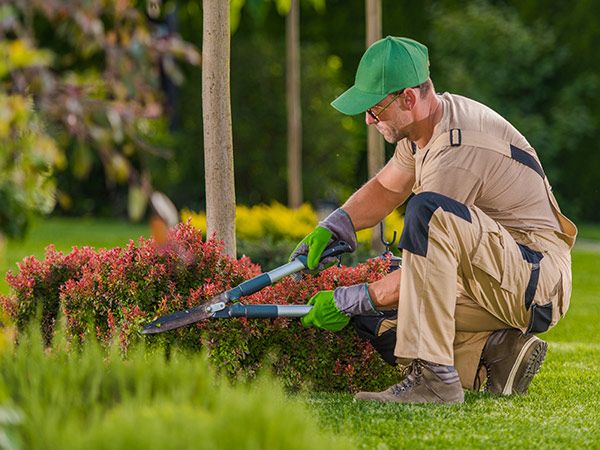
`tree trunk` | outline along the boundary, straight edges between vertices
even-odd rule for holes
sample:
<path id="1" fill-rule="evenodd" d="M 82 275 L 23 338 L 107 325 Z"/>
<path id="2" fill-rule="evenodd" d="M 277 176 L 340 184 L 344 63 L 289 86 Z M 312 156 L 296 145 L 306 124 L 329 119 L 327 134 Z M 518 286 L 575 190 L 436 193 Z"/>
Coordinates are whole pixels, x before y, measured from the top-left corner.
<path id="1" fill-rule="evenodd" d="M 232 129 L 230 97 L 230 32 L 229 1 L 215 0 L 203 0 L 202 86 L 202 96 L 205 166 L 207 236 L 214 236 L 224 242 L 224 253 L 236 258 L 235 219 L 235 194 L 233 156 Z"/>
<path id="2" fill-rule="evenodd" d="M 6 241 L 4 236 L 2 232 L 0 232 L 0 265 L 2 265 L 4 261 L 3 260 L 5 251 L 5 247 Z"/>
<path id="3" fill-rule="evenodd" d="M 385 152 L 383 139 L 379 132 L 373 127 L 368 127 L 368 170 L 369 178 L 374 177 L 377 173 L 385 164 Z M 366 47 L 368 47 L 382 37 L 382 13 L 381 0 L 365 0 L 366 26 Z M 380 238 L 381 234 L 378 224 L 372 230 L 372 249 L 382 252 L 385 248 L 381 242 Z"/>
<path id="4" fill-rule="evenodd" d="M 299 27 L 299 0 L 292 0 L 290 9 L 286 21 L 286 26 L 287 90 L 287 114 L 288 136 L 287 144 L 288 160 L 288 205 L 291 209 L 300 207 L 303 201 L 302 184 L 302 135 L 300 81 L 300 50 Z"/>

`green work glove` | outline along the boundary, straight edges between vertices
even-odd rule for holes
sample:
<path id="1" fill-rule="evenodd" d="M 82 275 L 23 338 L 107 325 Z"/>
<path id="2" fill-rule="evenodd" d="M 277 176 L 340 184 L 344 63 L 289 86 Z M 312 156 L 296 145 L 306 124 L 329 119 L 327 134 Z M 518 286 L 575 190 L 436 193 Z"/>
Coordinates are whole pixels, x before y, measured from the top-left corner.
<path id="1" fill-rule="evenodd" d="M 323 252 L 327 247 L 332 237 L 332 232 L 326 228 L 318 225 L 314 230 L 303 239 L 296 247 L 292 253 L 291 260 L 300 254 L 307 254 L 307 263 L 308 269 L 313 270 L 319 266 L 320 259 Z"/>
<path id="2" fill-rule="evenodd" d="M 334 300 L 334 291 L 329 290 L 327 291 L 321 291 L 316 294 L 309 300 L 308 304 L 313 306 L 309 313 L 300 320 L 305 327 L 314 326 L 331 331 L 339 331 L 349 324 L 350 318 L 339 310 Z"/>
<path id="3" fill-rule="evenodd" d="M 351 251 L 355 251 L 357 244 L 355 231 L 350 216 L 343 209 L 339 208 L 318 224 L 318 226 L 304 238 L 296 247 L 290 256 L 290 261 L 301 255 L 307 255 L 307 266 L 310 271 L 315 269 L 322 270 L 334 264 L 338 258 L 326 258 L 321 261 L 321 255 L 328 246 L 337 241 L 342 240 L 346 242 L 350 247 Z"/>

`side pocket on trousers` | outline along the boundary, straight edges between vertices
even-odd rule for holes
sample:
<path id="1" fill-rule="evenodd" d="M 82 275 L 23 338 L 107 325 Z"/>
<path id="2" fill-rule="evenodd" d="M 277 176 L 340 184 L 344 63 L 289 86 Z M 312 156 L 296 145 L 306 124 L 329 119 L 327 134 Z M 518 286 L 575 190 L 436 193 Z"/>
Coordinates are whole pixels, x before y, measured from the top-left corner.
<path id="1" fill-rule="evenodd" d="M 532 311 L 531 320 L 528 328 L 526 333 L 534 333 L 532 334 L 542 333 L 548 330 L 552 322 L 553 316 L 553 306 L 552 303 L 550 303 L 543 305 L 532 304 Z"/>
<path id="2" fill-rule="evenodd" d="M 561 278 L 561 291 L 559 301 L 559 318 L 563 318 L 569 308 L 572 288 L 572 282 L 570 278 L 563 275 Z"/>
<path id="3" fill-rule="evenodd" d="M 502 289 L 512 293 L 516 292 L 514 281 L 511 276 L 513 273 L 513 265 L 501 231 L 497 225 L 495 228 L 484 229 L 482 235 L 481 239 L 471 261 L 473 266 L 484 272 L 498 282 Z"/>

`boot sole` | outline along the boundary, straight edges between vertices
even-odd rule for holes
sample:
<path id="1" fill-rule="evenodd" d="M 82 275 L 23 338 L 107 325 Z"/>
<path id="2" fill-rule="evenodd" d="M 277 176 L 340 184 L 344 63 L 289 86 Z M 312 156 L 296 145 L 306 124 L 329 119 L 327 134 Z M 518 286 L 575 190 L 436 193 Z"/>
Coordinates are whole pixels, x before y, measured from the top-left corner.
<path id="1" fill-rule="evenodd" d="M 534 376 L 538 373 L 547 353 L 547 343 L 532 335 L 531 340 L 523 347 L 510 373 L 502 393 L 503 395 L 520 394 L 526 394 L 529 386 Z M 535 346 L 524 364 L 526 364 L 523 375 L 517 380 L 515 380 L 517 372 L 523 361 L 527 352 L 531 346 Z"/>

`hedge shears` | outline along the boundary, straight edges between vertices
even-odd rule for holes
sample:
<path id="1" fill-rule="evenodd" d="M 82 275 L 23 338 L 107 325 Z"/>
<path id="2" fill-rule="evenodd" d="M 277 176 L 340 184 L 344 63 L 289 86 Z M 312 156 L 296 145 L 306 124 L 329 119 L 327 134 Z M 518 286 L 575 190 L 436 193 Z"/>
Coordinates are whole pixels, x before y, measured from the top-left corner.
<path id="1" fill-rule="evenodd" d="M 304 317 L 313 307 L 309 305 L 277 305 L 273 304 L 245 305 L 238 302 L 241 298 L 253 294 L 287 276 L 299 272 L 308 268 L 306 255 L 300 255 L 293 260 L 268 272 L 263 273 L 232 288 L 214 297 L 205 303 L 188 309 L 163 316 L 145 325 L 140 334 L 156 334 L 172 330 L 210 318 L 229 318 L 238 317 L 255 318 Z M 343 241 L 336 241 L 323 252 L 321 259 L 335 257 L 351 251 L 350 245 Z"/>

